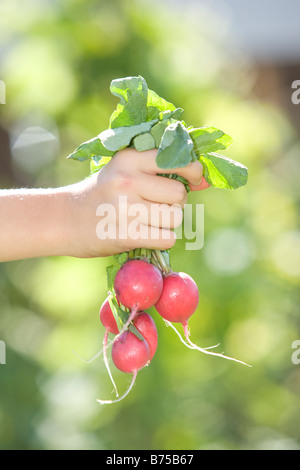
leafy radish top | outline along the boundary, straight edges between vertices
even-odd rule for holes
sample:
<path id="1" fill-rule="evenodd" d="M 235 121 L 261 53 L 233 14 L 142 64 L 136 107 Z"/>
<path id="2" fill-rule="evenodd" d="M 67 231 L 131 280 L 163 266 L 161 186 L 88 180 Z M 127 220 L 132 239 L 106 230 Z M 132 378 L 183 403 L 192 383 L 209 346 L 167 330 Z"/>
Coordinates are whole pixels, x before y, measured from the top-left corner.
<path id="1" fill-rule="evenodd" d="M 109 91 L 121 100 L 109 118 L 109 128 L 90 140 L 81 144 L 68 158 L 84 161 L 90 159 L 91 173 L 99 170 L 120 150 L 127 147 L 132 147 L 142 151 L 158 148 L 157 166 L 162 169 L 171 169 L 185 166 L 191 162 L 198 159 L 204 167 L 204 178 L 211 186 L 224 189 L 235 189 L 246 184 L 248 177 L 248 170 L 244 165 L 216 152 L 227 149 L 232 142 L 232 138 L 221 130 L 214 127 L 198 127 L 188 126 L 181 118 L 184 110 L 175 106 L 149 89 L 145 80 L 142 76 L 134 76 L 112 80 Z M 188 187 L 187 182 L 181 178 L 182 182 Z"/>

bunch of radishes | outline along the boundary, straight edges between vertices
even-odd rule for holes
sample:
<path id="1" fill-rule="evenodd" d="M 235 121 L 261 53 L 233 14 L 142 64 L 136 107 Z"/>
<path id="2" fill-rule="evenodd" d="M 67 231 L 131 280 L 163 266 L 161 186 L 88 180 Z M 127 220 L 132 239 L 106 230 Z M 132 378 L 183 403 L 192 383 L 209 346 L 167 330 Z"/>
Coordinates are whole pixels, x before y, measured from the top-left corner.
<path id="1" fill-rule="evenodd" d="M 200 127 L 188 126 L 182 119 L 183 109 L 166 100 L 150 89 L 142 75 L 112 80 L 110 87 L 110 92 L 120 100 L 109 120 L 109 128 L 78 147 L 67 157 L 80 161 L 90 160 L 90 174 L 101 170 L 117 152 L 127 147 L 135 148 L 139 152 L 157 148 L 156 163 L 162 176 L 175 178 L 186 186 L 186 191 L 204 189 L 205 186 L 191 188 L 183 177 L 163 171 L 186 166 L 191 162 L 199 160 L 203 167 L 203 182 L 207 185 L 224 189 L 235 189 L 246 184 L 249 170 L 243 165 L 218 153 L 232 144 L 232 137 L 215 127 Z M 173 272 L 170 266 L 168 252 L 140 248 L 128 253 L 121 253 L 115 257 L 116 265 L 107 267 L 108 281 L 108 296 L 101 308 L 100 317 L 106 330 L 103 341 L 103 355 L 105 363 L 116 392 L 118 394 L 109 366 L 107 354 L 108 346 L 112 346 L 111 356 L 116 367 L 124 372 L 133 374 L 131 385 L 125 394 L 115 400 L 97 400 L 102 404 L 121 400 L 128 394 L 134 383 L 138 371 L 150 363 L 157 348 L 157 330 L 153 319 L 145 310 L 153 307 L 175 331 L 185 346 L 209 354 L 240 362 L 235 359 L 196 346 L 190 339 L 188 320 L 197 309 L 199 298 L 197 285 L 189 275 L 181 272 Z M 184 339 L 173 324 L 183 324 Z M 108 342 L 109 333 L 114 335 L 113 341 Z"/>
<path id="2" fill-rule="evenodd" d="M 154 307 L 168 325 L 179 322 L 183 327 L 185 341 L 177 330 L 173 327 L 185 345 L 192 349 L 197 349 L 204 353 L 218 356 L 238 362 L 242 362 L 219 353 L 212 352 L 197 346 L 190 339 L 189 335 L 188 320 L 196 310 L 199 302 L 199 293 L 195 281 L 186 273 L 172 271 L 162 252 L 155 250 L 146 250 L 145 252 L 148 256 L 141 256 L 137 258 L 128 258 L 117 271 L 114 279 L 113 288 L 109 295 L 102 305 L 100 311 L 100 319 L 105 328 L 105 333 L 103 343 L 103 352 L 104 360 L 117 395 L 118 393 L 109 368 L 107 356 L 108 337 L 109 333 L 115 335 L 111 343 L 112 347 L 111 355 L 113 363 L 121 372 L 134 374 L 129 389 L 121 396 L 114 400 L 97 400 L 102 404 L 114 403 L 126 397 L 131 390 L 136 378 L 138 371 L 150 363 L 157 349 L 158 337 L 157 329 L 154 320 L 145 310 Z"/>

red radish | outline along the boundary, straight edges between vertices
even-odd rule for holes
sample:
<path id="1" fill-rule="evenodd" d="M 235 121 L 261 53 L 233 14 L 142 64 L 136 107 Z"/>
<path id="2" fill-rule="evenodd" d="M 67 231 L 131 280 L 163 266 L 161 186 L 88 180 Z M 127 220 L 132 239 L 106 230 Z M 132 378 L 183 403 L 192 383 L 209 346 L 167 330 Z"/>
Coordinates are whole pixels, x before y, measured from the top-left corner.
<path id="1" fill-rule="evenodd" d="M 148 344 L 146 340 L 143 341 L 130 331 L 126 330 L 113 344 L 112 349 L 112 358 L 115 365 L 118 369 L 126 373 L 132 373 L 139 370 L 149 363 L 150 357 L 150 349 Z"/>
<path id="2" fill-rule="evenodd" d="M 198 305 L 199 299 L 199 295 L 198 288 L 195 282 L 188 274 L 180 272 L 179 273 L 173 272 L 165 275 L 163 282 L 163 290 L 158 302 L 154 305 L 159 314 L 166 320 L 174 322 L 184 323 L 195 311 Z"/>
<path id="3" fill-rule="evenodd" d="M 236 359 L 224 355 L 220 353 L 214 353 L 198 346 L 190 340 L 190 333 L 188 325 L 188 320 L 195 311 L 199 302 L 199 295 L 197 286 L 194 280 L 189 275 L 182 273 L 171 272 L 165 275 L 163 290 L 160 298 L 155 307 L 158 312 L 167 322 L 181 323 L 183 327 L 184 333 L 187 343 L 186 345 L 194 349 L 196 349 L 206 354 L 218 356 L 241 363 L 248 366 L 248 364 Z"/>
<path id="4" fill-rule="evenodd" d="M 81 358 L 80 359 L 87 363 L 91 362 L 97 358 L 100 354 L 104 353 L 104 359 L 106 363 L 106 353 L 108 334 L 109 333 L 116 335 L 119 333 L 119 330 L 114 316 L 109 303 L 109 297 L 107 297 L 101 306 L 99 314 L 100 314 L 100 320 L 105 328 L 105 334 L 104 338 L 103 343 L 104 348 L 100 351 L 94 356 L 90 359 L 86 360 Z"/>
<path id="5" fill-rule="evenodd" d="M 158 268 L 149 262 L 142 260 L 129 260 L 120 268 L 115 277 L 114 286 L 117 300 L 124 306 L 131 309 L 142 310 L 152 307 L 158 300 L 162 292 L 163 284 L 162 274 Z"/>
<path id="6" fill-rule="evenodd" d="M 103 303 L 100 309 L 100 319 L 103 325 L 107 331 L 115 335 L 119 333 L 119 330 L 117 324 L 110 306 L 108 298 L 103 302 Z"/>
<path id="7" fill-rule="evenodd" d="M 158 336 L 157 329 L 155 323 L 153 319 L 149 314 L 145 312 L 140 312 L 135 318 L 133 322 L 134 325 L 137 329 L 142 335 L 148 343 L 150 351 L 150 362 L 152 359 L 157 349 L 158 340 Z"/>
<path id="8" fill-rule="evenodd" d="M 133 377 L 130 385 L 126 392 L 120 397 L 114 400 L 96 400 L 101 404 L 106 404 L 115 403 L 125 398 L 131 390 L 135 382 L 137 376 L 137 372 L 150 362 L 150 349 L 146 340 L 142 340 L 130 331 L 127 330 L 114 340 L 112 351 L 112 358 L 115 365 L 118 369 L 126 373 L 133 373 Z"/>

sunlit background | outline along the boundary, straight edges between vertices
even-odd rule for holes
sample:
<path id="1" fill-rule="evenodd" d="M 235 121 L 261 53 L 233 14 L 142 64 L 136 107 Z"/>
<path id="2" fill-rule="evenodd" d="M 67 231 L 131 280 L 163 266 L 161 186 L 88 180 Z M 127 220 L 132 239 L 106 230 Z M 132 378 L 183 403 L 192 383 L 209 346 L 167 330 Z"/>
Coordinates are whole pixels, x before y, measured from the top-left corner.
<path id="1" fill-rule="evenodd" d="M 112 397 L 112 387 L 101 356 L 88 364 L 78 358 L 89 359 L 99 351 L 104 331 L 99 321 L 99 308 L 106 295 L 106 268 L 110 259 L 80 260 L 66 257 L 25 260 L 0 264 L 0 339 L 6 343 L 6 365 L 0 365 L 0 449 L 300 449 L 300 366 L 292 362 L 293 342 L 300 338 L 299 305 L 300 254 L 299 197 L 300 105 L 291 103 L 292 82 L 300 78 L 300 5 L 298 1 L 218 1 L 64 0 L 0 0 L 0 78 L 6 85 L 5 104 L 0 104 L 0 187 L 56 187 L 78 181 L 89 174 L 88 164 L 65 159 L 79 144 L 106 129 L 117 100 L 108 92 L 111 79 L 142 74 L 151 89 L 183 109 L 185 122 L 195 126 L 215 125 L 232 136 L 235 142 L 225 154 L 249 167 L 249 183 L 236 191 L 212 189 L 189 195 L 189 202 L 205 204 L 205 246 L 199 251 L 186 251 L 184 241 L 179 239 L 172 253 L 172 269 L 188 272 L 199 285 L 200 305 L 190 322 L 193 341 L 204 347 L 220 343 L 219 350 L 252 364 L 251 368 L 185 348 L 173 331 L 152 311 L 159 333 L 159 347 L 151 365 L 139 373 L 135 387 L 125 401 L 102 408 L 95 399 Z M 125 390 L 131 378 L 111 367 L 120 390 Z"/>

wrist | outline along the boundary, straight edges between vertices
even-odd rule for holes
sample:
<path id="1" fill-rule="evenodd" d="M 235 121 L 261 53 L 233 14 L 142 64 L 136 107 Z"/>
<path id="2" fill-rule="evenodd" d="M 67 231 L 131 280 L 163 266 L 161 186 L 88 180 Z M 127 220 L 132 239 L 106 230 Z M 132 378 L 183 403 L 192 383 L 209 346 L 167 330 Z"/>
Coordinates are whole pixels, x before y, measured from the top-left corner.
<path id="1" fill-rule="evenodd" d="M 95 238 L 94 242 L 96 243 L 96 211 L 94 198 L 91 194 L 93 187 L 90 179 L 88 179 L 60 189 L 60 211 L 61 227 L 59 243 L 61 250 L 60 255 L 67 256 L 86 258 L 93 256 L 93 238 Z M 95 225 L 92 224 L 94 219 Z"/>

